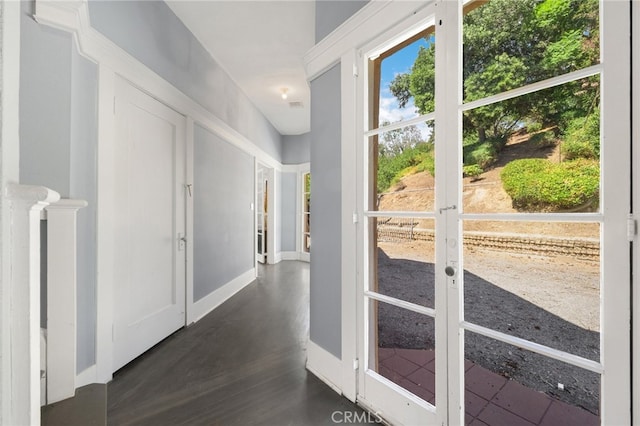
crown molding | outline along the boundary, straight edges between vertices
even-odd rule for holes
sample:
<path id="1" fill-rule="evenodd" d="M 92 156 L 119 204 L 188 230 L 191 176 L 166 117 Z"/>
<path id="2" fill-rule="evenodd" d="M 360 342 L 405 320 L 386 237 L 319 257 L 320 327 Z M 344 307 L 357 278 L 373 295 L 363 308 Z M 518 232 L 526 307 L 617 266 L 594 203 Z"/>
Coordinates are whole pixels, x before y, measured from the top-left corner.
<path id="1" fill-rule="evenodd" d="M 418 0 L 414 1 L 398 0 L 371 0 L 341 25 L 319 42 L 304 55 L 304 62 L 307 78 L 310 82 L 339 62 L 342 55 L 354 48 L 358 48 L 364 45 L 377 35 L 393 26 L 402 20 L 416 13 L 427 5 L 433 2 L 433 0 Z"/>
<path id="2" fill-rule="evenodd" d="M 37 0 L 35 18 L 37 22 L 72 34 L 80 54 L 96 63 L 103 65 L 120 75 L 140 89 L 156 98 L 182 114 L 191 117 L 197 123 L 269 166 L 279 170 L 282 166 L 281 162 L 264 151 L 248 139 L 156 73 L 91 26 L 87 0 L 58 1 L 54 0 Z"/>

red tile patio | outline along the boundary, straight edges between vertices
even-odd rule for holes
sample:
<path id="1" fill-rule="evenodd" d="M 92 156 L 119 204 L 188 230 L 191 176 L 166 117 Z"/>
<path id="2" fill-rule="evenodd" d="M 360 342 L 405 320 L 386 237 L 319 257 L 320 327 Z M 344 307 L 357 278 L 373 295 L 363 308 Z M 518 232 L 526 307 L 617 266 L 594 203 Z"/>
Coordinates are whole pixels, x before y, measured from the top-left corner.
<path id="1" fill-rule="evenodd" d="M 581 408 L 570 405 L 496 374 L 470 361 L 465 360 L 465 424 L 472 426 L 588 426 L 600 424 L 599 417 Z M 433 404 L 435 400 L 435 362 L 433 350 L 379 348 L 379 374 L 396 383 L 415 395 Z"/>

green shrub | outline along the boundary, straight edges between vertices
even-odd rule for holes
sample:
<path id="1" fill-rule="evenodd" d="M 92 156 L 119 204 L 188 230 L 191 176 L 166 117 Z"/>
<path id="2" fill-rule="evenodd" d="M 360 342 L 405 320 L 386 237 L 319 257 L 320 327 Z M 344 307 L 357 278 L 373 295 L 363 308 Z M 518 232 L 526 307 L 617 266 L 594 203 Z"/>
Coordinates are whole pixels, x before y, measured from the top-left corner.
<path id="1" fill-rule="evenodd" d="M 497 160 L 497 151 L 494 146 L 490 141 L 485 141 L 487 142 L 468 145 L 463 147 L 463 163 L 465 166 L 476 165 L 484 169 Z"/>
<path id="2" fill-rule="evenodd" d="M 597 159 L 599 155 L 592 144 L 584 141 L 573 140 L 564 142 L 562 147 L 562 151 L 563 157 L 567 160 L 572 160 L 581 158 L 586 159 Z"/>
<path id="3" fill-rule="evenodd" d="M 471 165 L 463 166 L 463 173 L 464 175 L 472 178 L 472 181 L 477 179 L 478 176 L 483 173 L 483 169 L 479 166 L 477 164 L 473 164 Z"/>
<path id="4" fill-rule="evenodd" d="M 509 194 L 516 209 L 527 211 L 554 211 L 578 209 L 591 204 L 597 204 L 599 192 L 599 162 L 591 160 L 577 160 L 556 164 L 544 159 L 523 159 L 512 161 L 505 166 L 501 173 L 501 177 L 505 191 Z"/>
<path id="5" fill-rule="evenodd" d="M 542 130 L 542 123 L 534 121 L 535 122 L 530 122 L 526 124 L 526 129 L 527 133 L 534 133 L 539 131 Z"/>
<path id="6" fill-rule="evenodd" d="M 435 159 L 432 151 L 427 153 L 424 153 L 420 162 L 416 167 L 415 173 L 426 171 L 432 176 L 435 176 Z"/>
<path id="7" fill-rule="evenodd" d="M 596 111 L 588 116 L 572 119 L 568 124 L 564 132 L 564 142 L 562 148 L 562 152 L 565 159 L 569 160 L 581 158 L 592 159 L 598 159 L 600 152 L 600 113 L 598 108 Z"/>
<path id="8" fill-rule="evenodd" d="M 482 143 L 471 135 L 466 135 L 463 141 L 463 162 L 464 166 L 477 165 L 481 168 L 485 169 L 496 161 L 498 157 L 498 153 L 503 149 L 506 143 L 506 138 L 502 138 L 496 137 L 488 138 Z"/>
<path id="9" fill-rule="evenodd" d="M 380 155 L 378 159 L 377 184 L 377 189 L 379 193 L 387 190 L 404 176 L 419 171 L 426 170 L 433 174 L 433 144 L 427 143 L 420 143 L 412 148 L 408 148 L 396 155 Z"/>
<path id="10" fill-rule="evenodd" d="M 556 145 L 557 141 L 555 134 L 551 129 L 546 131 L 537 133 L 530 137 L 530 142 L 535 146 L 539 148 L 543 148 L 552 147 Z"/>

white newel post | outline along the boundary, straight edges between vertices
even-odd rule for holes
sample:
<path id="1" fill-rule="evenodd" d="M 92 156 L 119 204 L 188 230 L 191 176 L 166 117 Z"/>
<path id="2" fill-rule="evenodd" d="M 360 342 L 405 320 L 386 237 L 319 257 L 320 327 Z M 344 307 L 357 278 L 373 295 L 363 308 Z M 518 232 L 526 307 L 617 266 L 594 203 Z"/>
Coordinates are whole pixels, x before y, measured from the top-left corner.
<path id="1" fill-rule="evenodd" d="M 77 236 L 77 210 L 87 206 L 87 201 L 63 199 L 46 207 L 47 229 L 47 362 L 47 405 L 75 396 L 76 358 L 76 334 Z"/>
<path id="2" fill-rule="evenodd" d="M 51 203 L 59 200 L 59 194 L 45 187 L 14 184 L 7 184 L 6 189 L 6 197 L 10 205 L 11 230 L 9 240 L 11 255 L 10 289 L 11 307 L 10 337 L 11 341 L 11 418 L 6 424 L 27 425 L 40 425 L 40 217 L 42 209 Z"/>

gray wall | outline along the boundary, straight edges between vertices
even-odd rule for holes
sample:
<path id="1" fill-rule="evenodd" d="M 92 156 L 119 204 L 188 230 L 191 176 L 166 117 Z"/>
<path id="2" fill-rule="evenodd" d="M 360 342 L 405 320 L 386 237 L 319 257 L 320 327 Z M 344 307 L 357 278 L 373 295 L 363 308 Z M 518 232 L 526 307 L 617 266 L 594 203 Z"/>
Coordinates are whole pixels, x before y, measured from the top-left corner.
<path id="1" fill-rule="evenodd" d="M 310 339 L 317 344 L 337 357 L 341 358 L 341 124 L 341 82 L 340 65 L 337 65 L 311 82 L 311 174 L 313 181 L 313 204 L 311 218 L 312 242 L 311 251 L 313 260 L 310 266 Z"/>
<path id="2" fill-rule="evenodd" d="M 338 27 L 345 21 L 366 4 L 369 0 L 316 0 L 316 22 L 315 39 L 317 43 Z"/>
<path id="3" fill-rule="evenodd" d="M 63 197 L 70 197 L 70 182 L 71 94 L 71 64 L 72 40 L 69 34 L 38 25 L 31 17 L 33 2 L 23 2 L 21 16 L 20 113 L 20 182 L 26 184 L 45 185 L 58 192 Z"/>
<path id="4" fill-rule="evenodd" d="M 164 2 L 158 1 L 90 1 L 89 7 L 92 26 L 204 107 L 280 162 L 282 152 L 281 135 L 257 109 Z"/>
<path id="5" fill-rule="evenodd" d="M 205 129 L 196 124 L 194 136 L 194 299 L 199 300 L 243 273 L 254 267 L 254 214 L 250 207 L 254 200 L 254 161 L 252 157 Z"/>
<path id="6" fill-rule="evenodd" d="M 88 206 L 78 211 L 77 220 L 77 280 L 78 320 L 77 325 L 78 347 L 83 349 L 78 355 L 78 373 L 95 363 L 96 350 L 95 343 L 96 338 L 97 304 L 96 292 L 97 256 L 96 226 L 97 202 L 97 173 L 98 103 L 98 72 L 97 65 L 81 57 L 74 46 L 71 59 L 72 68 L 70 154 L 71 161 L 70 180 L 70 198 L 87 200 Z"/>
<path id="7" fill-rule="evenodd" d="M 287 252 L 296 252 L 297 226 L 297 180 L 298 174 L 285 172 L 281 174 L 281 181 L 280 192 L 282 201 L 281 206 L 281 219 L 282 223 L 281 230 L 281 250 Z"/>
<path id="8" fill-rule="evenodd" d="M 96 251 L 96 222 L 97 66 L 79 55 L 70 34 L 39 25 L 32 19 L 34 3 L 25 1 L 22 5 L 21 29 L 20 140 L 20 179 L 22 183 L 44 185 L 60 192 L 63 197 L 81 198 L 89 201 L 89 207 L 80 211 L 78 218 L 78 373 L 95 363 L 96 295 L 95 279 Z M 282 154 L 282 138 L 173 14 L 163 2 L 90 2 L 91 23 L 100 31 L 160 75 L 278 160 Z M 227 238 L 232 247 L 222 254 L 234 253 L 235 257 L 218 258 L 218 263 L 209 263 L 209 276 L 195 287 L 196 297 L 201 297 L 253 266 L 253 215 L 249 209 L 253 190 L 253 159 L 227 144 L 216 143 L 219 149 L 211 159 L 216 166 L 210 171 L 201 162 L 199 170 L 228 178 L 233 177 L 233 188 L 243 188 L 240 197 L 231 190 L 208 194 L 199 198 L 201 202 L 215 200 L 218 204 L 208 204 L 210 216 L 200 216 L 200 227 L 210 234 L 219 246 L 201 254 L 219 256 L 217 250 L 224 247 Z M 225 224 L 231 215 L 237 223 L 242 223 L 242 229 L 228 228 L 235 234 L 221 232 L 223 225 L 216 229 L 207 229 L 203 222 Z M 201 128 L 197 133 L 200 140 L 213 136 L 203 136 Z"/>
<path id="9" fill-rule="evenodd" d="M 96 179 L 95 174 L 97 135 L 97 66 L 79 55 L 69 34 L 38 25 L 31 17 L 33 10 L 33 2 L 23 2 L 22 6 L 21 23 L 20 118 L 20 181 L 24 184 L 44 185 L 60 193 L 62 197 L 88 200 L 90 206 L 78 212 L 77 328 L 77 372 L 82 371 L 95 363 L 96 287 L 96 240 L 95 221 Z"/>
<path id="10" fill-rule="evenodd" d="M 310 160 L 310 154 L 311 132 L 300 135 L 287 135 L 283 136 L 283 143 L 282 164 L 297 164 L 308 163 Z"/>

